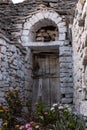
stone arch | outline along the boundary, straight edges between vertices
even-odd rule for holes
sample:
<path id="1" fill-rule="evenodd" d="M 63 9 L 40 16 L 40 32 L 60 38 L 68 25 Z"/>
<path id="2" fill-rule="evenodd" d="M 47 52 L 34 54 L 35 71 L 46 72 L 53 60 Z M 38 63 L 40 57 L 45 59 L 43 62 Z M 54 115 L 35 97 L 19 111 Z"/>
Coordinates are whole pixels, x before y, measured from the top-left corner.
<path id="1" fill-rule="evenodd" d="M 54 37 L 53 35 L 55 35 L 55 39 L 55 40 L 52 41 L 58 40 L 58 36 L 59 32 L 57 25 L 55 24 L 56 23 L 51 20 L 47 18 L 45 18 L 39 21 L 34 25 L 31 27 L 30 32 L 30 33 L 32 37 L 31 36 L 31 41 L 35 42 L 39 40 L 36 40 L 36 36 L 37 38 L 39 34 L 40 36 L 38 37 L 41 37 L 41 33 L 42 34 L 42 38 L 44 38 L 43 35 L 45 35 L 45 38 L 47 36 L 51 38 Z M 45 42 L 46 39 L 44 39 L 40 41 L 41 43 L 41 41 Z"/>
<path id="2" fill-rule="evenodd" d="M 44 25 L 44 20 L 46 24 L 50 24 L 49 23 L 54 25 L 58 28 L 59 36 L 58 34 L 58 39 L 59 41 L 63 41 L 66 40 L 66 34 L 67 30 L 65 20 L 64 22 L 61 16 L 60 18 L 60 15 L 54 11 L 50 10 L 40 10 L 40 11 L 35 14 L 34 14 L 29 18 L 27 18 L 26 22 L 24 24 L 23 30 L 21 38 L 22 44 L 25 45 L 29 44 L 29 42 L 33 42 L 32 38 L 34 29 L 36 29 L 36 24 L 39 24 L 39 28 L 40 27 L 42 26 L 42 22 Z M 38 28 L 38 25 L 37 26 Z"/>

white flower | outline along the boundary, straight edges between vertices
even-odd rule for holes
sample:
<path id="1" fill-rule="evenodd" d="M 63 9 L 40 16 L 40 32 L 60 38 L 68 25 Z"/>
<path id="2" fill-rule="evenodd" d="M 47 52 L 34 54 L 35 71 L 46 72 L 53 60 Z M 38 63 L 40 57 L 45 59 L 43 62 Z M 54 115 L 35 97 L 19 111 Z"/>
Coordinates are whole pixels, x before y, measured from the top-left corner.
<path id="1" fill-rule="evenodd" d="M 65 108 L 69 108 L 69 105 L 65 104 L 64 105 Z"/>
<path id="2" fill-rule="evenodd" d="M 54 107 L 58 106 L 58 104 L 53 104 L 53 108 Z"/>
<path id="3" fill-rule="evenodd" d="M 43 116 L 39 116 L 41 120 L 42 118 L 43 120 Z"/>
<path id="4" fill-rule="evenodd" d="M 49 110 L 53 111 L 54 109 L 54 107 L 53 107 Z"/>
<path id="5" fill-rule="evenodd" d="M 68 108 L 68 111 L 71 112 L 73 110 L 70 108 Z"/>
<path id="6" fill-rule="evenodd" d="M 58 109 L 60 109 L 60 110 L 65 108 L 63 106 L 59 106 Z"/>

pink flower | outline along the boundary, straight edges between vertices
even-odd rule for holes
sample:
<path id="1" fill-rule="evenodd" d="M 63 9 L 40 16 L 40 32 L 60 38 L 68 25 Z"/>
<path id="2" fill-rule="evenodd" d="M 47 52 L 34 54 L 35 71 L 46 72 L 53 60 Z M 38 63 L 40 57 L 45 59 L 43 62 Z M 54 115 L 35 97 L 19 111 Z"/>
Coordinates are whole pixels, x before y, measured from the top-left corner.
<path id="1" fill-rule="evenodd" d="M 28 130 L 32 130 L 31 126 L 30 128 L 26 129 Z"/>
<path id="2" fill-rule="evenodd" d="M 30 121 L 30 126 L 34 126 L 35 124 L 36 123 L 32 121 L 31 123 Z"/>
<path id="3" fill-rule="evenodd" d="M 48 112 L 44 112 L 44 115 L 48 115 Z"/>
<path id="4" fill-rule="evenodd" d="M 19 130 L 20 128 L 20 130 L 24 129 L 24 126 L 20 126 Z"/>
<path id="5" fill-rule="evenodd" d="M 25 128 L 29 128 L 30 126 L 30 124 L 28 122 L 25 126 Z"/>
<path id="6" fill-rule="evenodd" d="M 38 129 L 39 129 L 39 125 L 36 125 L 35 128 Z"/>

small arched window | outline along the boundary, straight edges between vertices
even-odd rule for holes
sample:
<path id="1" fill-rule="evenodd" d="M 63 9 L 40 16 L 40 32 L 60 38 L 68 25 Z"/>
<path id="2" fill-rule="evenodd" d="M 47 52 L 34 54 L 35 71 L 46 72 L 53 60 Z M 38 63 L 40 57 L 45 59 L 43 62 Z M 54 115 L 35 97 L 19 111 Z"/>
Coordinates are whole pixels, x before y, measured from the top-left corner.
<path id="1" fill-rule="evenodd" d="M 58 38 L 57 34 L 58 36 L 58 32 L 57 28 L 51 25 L 52 26 L 41 27 L 36 33 L 36 39 L 35 37 L 36 41 L 36 42 L 43 41 L 41 42 L 45 42 L 56 41 Z"/>
<path id="2" fill-rule="evenodd" d="M 32 41 L 37 42 L 44 42 L 57 41 L 58 39 L 58 28 L 56 24 L 51 20 L 47 19 L 45 19 L 38 21 L 33 27 L 32 25 L 31 31 Z"/>

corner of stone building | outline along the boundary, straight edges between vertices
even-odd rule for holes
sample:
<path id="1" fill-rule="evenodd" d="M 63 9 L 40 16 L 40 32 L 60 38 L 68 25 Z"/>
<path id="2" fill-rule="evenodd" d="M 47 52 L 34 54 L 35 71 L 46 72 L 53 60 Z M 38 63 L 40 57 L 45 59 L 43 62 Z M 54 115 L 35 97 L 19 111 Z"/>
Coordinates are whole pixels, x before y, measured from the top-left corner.
<path id="1" fill-rule="evenodd" d="M 78 4 L 77 5 L 78 12 L 75 18 L 74 17 L 74 21 L 72 31 L 73 37 L 72 35 L 73 45 L 73 58 L 74 70 L 73 75 L 74 73 L 74 100 L 75 106 L 77 110 L 78 111 L 82 114 L 86 116 L 87 116 L 87 57 L 86 59 L 87 55 L 87 49 L 86 51 L 87 45 L 87 21 L 86 23 L 87 19 L 87 1 L 85 0 L 79 0 Z"/>

